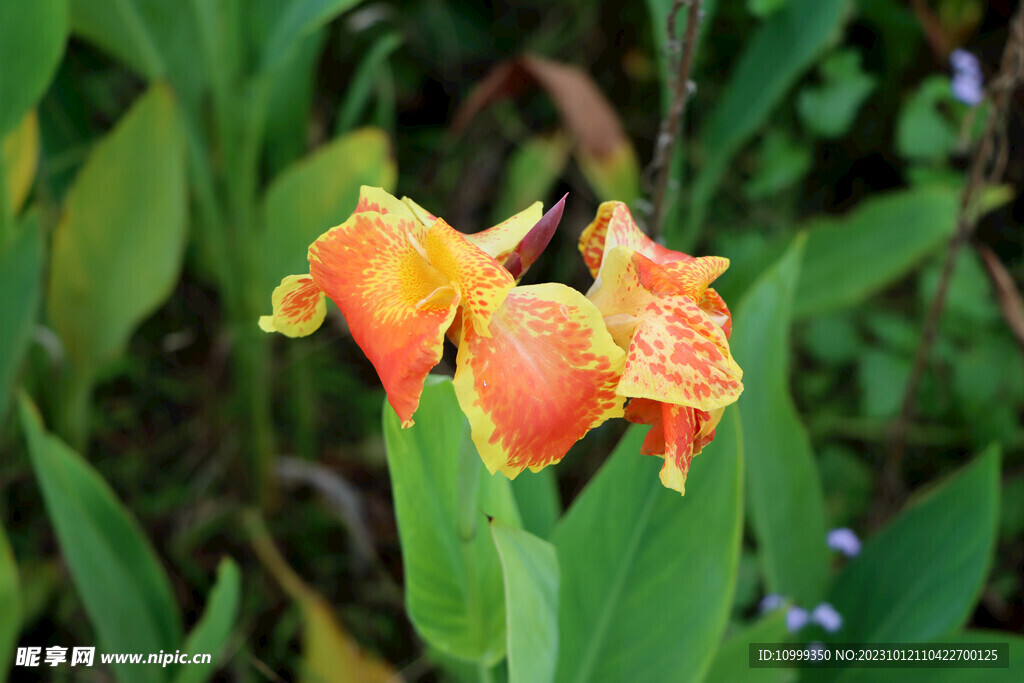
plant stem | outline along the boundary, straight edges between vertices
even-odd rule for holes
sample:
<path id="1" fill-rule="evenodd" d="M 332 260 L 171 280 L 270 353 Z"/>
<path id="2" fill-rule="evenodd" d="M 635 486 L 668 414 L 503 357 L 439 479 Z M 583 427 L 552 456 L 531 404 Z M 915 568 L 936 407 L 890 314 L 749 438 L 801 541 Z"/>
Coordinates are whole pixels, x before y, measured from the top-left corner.
<path id="1" fill-rule="evenodd" d="M 667 208 L 666 203 L 666 195 L 673 168 L 674 150 L 686 105 L 694 89 L 690 78 L 700 22 L 702 0 L 684 0 L 688 6 L 687 23 L 682 47 L 683 51 L 678 68 L 678 75 L 674 85 L 674 96 L 668 113 L 661 123 L 654 158 L 651 163 L 651 168 L 656 169 L 657 175 L 652 200 L 652 219 L 650 228 L 651 236 L 655 237 L 661 233 Z M 676 11 L 685 3 L 676 1 L 669 15 L 669 43 L 673 40 Z"/>

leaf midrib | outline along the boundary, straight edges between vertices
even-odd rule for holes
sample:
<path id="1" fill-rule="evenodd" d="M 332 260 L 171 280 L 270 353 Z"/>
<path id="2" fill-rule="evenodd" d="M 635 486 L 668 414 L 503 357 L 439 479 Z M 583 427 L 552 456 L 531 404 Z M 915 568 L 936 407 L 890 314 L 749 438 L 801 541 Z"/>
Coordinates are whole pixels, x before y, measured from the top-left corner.
<path id="1" fill-rule="evenodd" d="M 653 483 L 649 483 L 644 506 L 637 518 L 637 522 L 633 527 L 629 545 L 612 584 L 612 588 L 605 598 L 594 629 L 593 636 L 589 639 L 590 645 L 585 652 L 574 680 L 579 683 L 589 680 L 590 671 L 594 667 L 600 647 L 608 629 L 612 614 L 621 597 L 626 580 L 635 562 L 642 535 L 639 531 L 646 526 L 653 509 L 657 496 L 649 494 L 655 488 Z M 651 478 L 651 482 L 657 481 Z"/>

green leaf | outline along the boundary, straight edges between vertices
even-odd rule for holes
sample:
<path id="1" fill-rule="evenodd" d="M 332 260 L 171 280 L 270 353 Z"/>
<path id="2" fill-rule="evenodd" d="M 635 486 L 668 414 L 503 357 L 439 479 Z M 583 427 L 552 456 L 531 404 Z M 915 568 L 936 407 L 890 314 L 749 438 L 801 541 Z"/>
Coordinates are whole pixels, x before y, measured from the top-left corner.
<path id="1" fill-rule="evenodd" d="M 570 147 L 570 141 L 564 134 L 558 133 L 550 136 L 536 136 L 523 143 L 509 158 L 504 171 L 499 196 L 491 215 L 492 221 L 497 224 L 538 200 L 543 200 L 551 190 L 567 164 Z"/>
<path id="2" fill-rule="evenodd" d="M 21 424 L 26 437 L 31 462 L 40 486 L 48 515 L 52 523 L 74 584 L 97 635 L 99 649 L 109 652 L 144 652 L 173 651 L 181 646 L 180 615 L 167 576 L 138 523 L 123 506 L 105 481 L 76 453 L 62 441 L 46 432 L 35 408 L 23 394 L 20 402 Z M 119 679 L 129 681 L 166 681 L 162 668 L 115 664 Z"/>
<path id="3" fill-rule="evenodd" d="M 7 538 L 2 524 L 0 524 L 0 612 L 4 617 L 0 622 L 0 681 L 6 680 L 7 674 L 21 627 L 22 609 L 18 566 Z"/>
<path id="4" fill-rule="evenodd" d="M 15 127 L 42 96 L 54 74 L 62 56 L 68 32 L 68 10 L 66 0 L 33 0 L 29 2 L 9 0 L 0 3 L 0 63 L 3 67 L 0 71 L 0 137 Z"/>
<path id="5" fill-rule="evenodd" d="M 387 67 L 387 61 L 391 54 L 403 44 L 403 37 L 395 32 L 388 32 L 376 39 L 356 68 L 353 76 L 347 86 L 335 128 L 337 134 L 344 133 L 355 127 L 370 100 L 371 95 L 383 69 Z"/>
<path id="6" fill-rule="evenodd" d="M 910 375 L 912 362 L 910 358 L 884 350 L 870 348 L 863 351 L 859 359 L 857 379 L 860 392 L 860 414 L 867 417 L 896 417 L 901 407 L 903 393 Z"/>
<path id="7" fill-rule="evenodd" d="M 798 95 L 797 106 L 801 119 L 808 128 L 822 137 L 835 138 L 844 135 L 853 123 L 861 106 L 877 85 L 877 78 L 862 71 L 860 53 L 852 49 L 841 49 L 829 56 L 820 67 L 822 84 L 816 87 L 806 86 Z"/>
<path id="8" fill-rule="evenodd" d="M 202 90 L 213 70 L 223 68 L 222 64 L 208 64 L 201 41 L 201 35 L 193 8 L 194 2 L 167 2 L 163 0 L 71 0 L 71 25 L 73 33 L 118 59 L 148 81 L 167 78 L 179 96 L 192 107 L 197 107 Z M 225 31 L 221 27 L 219 39 L 223 40 Z"/>
<path id="9" fill-rule="evenodd" d="M 828 566 L 823 495 L 807 432 L 800 420 L 789 392 L 789 334 L 793 299 L 805 240 L 801 234 L 778 262 L 761 276 L 736 308 L 731 345 L 733 355 L 744 371 L 744 391 L 739 401 L 745 439 L 750 445 L 746 473 L 748 517 L 756 538 L 768 591 L 788 596 L 800 604 L 815 604 L 825 592 Z"/>
<path id="10" fill-rule="evenodd" d="M 296 49 L 281 65 L 269 81 L 265 143 L 269 173 L 275 174 L 302 156 L 308 149 L 310 118 L 314 97 L 317 67 L 328 35 L 324 28 L 315 32 Z"/>
<path id="11" fill-rule="evenodd" d="M 358 4 L 361 0 L 293 0 L 286 4 L 274 24 L 266 41 L 262 56 L 261 71 L 268 73 L 277 68 L 289 55 L 299 41 L 343 12 Z"/>
<path id="12" fill-rule="evenodd" d="M 508 525 L 497 519 L 491 522 L 491 532 L 501 560 L 504 577 L 508 636 L 508 657 L 509 677 L 510 683 L 542 683 L 554 680 L 558 649 L 558 604 L 559 574 L 558 559 L 553 546 L 526 531 Z"/>
<path id="13" fill-rule="evenodd" d="M 957 146 L 958 126 L 940 111 L 939 107 L 962 107 L 953 97 L 948 76 L 934 75 L 925 79 L 917 90 L 908 99 L 901 109 L 897 122 L 896 139 L 896 150 L 907 159 L 932 161 L 944 159 Z"/>
<path id="14" fill-rule="evenodd" d="M 425 385 L 413 427 L 404 430 L 391 407 L 385 403 L 383 420 L 385 442 L 405 571 L 406 605 L 414 626 L 430 645 L 462 659 L 494 664 L 506 653 L 506 635 L 502 572 L 497 552 L 486 528 L 486 519 L 479 508 L 463 509 L 465 487 L 460 489 L 460 450 L 468 439 L 468 424 L 457 402 L 451 380 L 431 376 Z M 503 490 L 507 504 L 513 505 L 507 479 L 482 474 L 480 507 Z M 476 479 L 480 465 L 463 477 Z"/>
<path id="15" fill-rule="evenodd" d="M 2 424 L 11 389 L 30 339 L 37 312 L 41 291 L 41 280 L 43 260 L 43 248 L 36 214 L 30 213 L 24 220 L 12 242 L 5 247 L 0 246 L 0 290 L 9 294 L 0 298 L 0 328 L 4 331 L 0 336 L 0 424 Z"/>
<path id="16" fill-rule="evenodd" d="M 270 294 L 285 276 L 308 272 L 307 251 L 309 245 L 330 228 L 344 221 L 356 206 L 361 185 L 372 185 L 392 189 L 397 179 L 397 169 L 391 154 L 388 136 L 379 129 L 365 128 L 335 139 L 312 154 L 287 168 L 273 181 L 267 192 L 264 207 L 264 232 L 259 236 L 257 249 L 264 266 L 259 285 L 261 294 L 269 306 Z"/>
<path id="17" fill-rule="evenodd" d="M 958 193 L 947 189 L 926 187 L 911 190 L 891 192 L 865 201 L 849 214 L 838 219 L 828 218 L 817 219 L 805 225 L 808 237 L 795 306 L 795 315 L 799 317 L 829 312 L 858 303 L 903 276 L 952 233 L 957 211 Z"/>
<path id="18" fill-rule="evenodd" d="M 558 488 L 558 482 L 553 468 L 546 468 L 535 473 L 527 469 L 523 471 L 510 483 L 522 520 L 524 529 L 541 538 L 548 538 L 555 526 L 562 511 L 561 500 Z"/>
<path id="19" fill-rule="evenodd" d="M 780 609 L 771 613 L 731 635 L 719 646 L 710 669 L 704 680 L 710 683 L 740 681 L 744 683 L 781 683 L 790 679 L 791 672 L 785 669 L 751 669 L 748 664 L 748 647 L 750 643 L 785 643 L 789 637 L 785 621 L 786 610 Z"/>
<path id="20" fill-rule="evenodd" d="M 812 164 L 811 151 L 807 146 L 794 141 L 782 131 L 772 130 L 765 136 L 759 151 L 759 163 L 757 171 L 744 186 L 744 191 L 750 199 L 762 199 L 775 195 L 799 182 L 810 169 Z"/>
<path id="21" fill-rule="evenodd" d="M 1024 668 L 1024 637 L 1006 631 L 980 630 L 973 629 L 936 639 L 935 643 L 954 643 L 966 646 L 977 646 L 990 643 L 1009 643 L 1008 668 L 918 668 L 894 669 L 882 668 L 866 669 L 852 668 L 845 671 L 842 680 L 846 683 L 1007 683 L 1019 681 L 1021 672 Z"/>
<path id="22" fill-rule="evenodd" d="M 879 533 L 867 540 L 860 555 L 851 561 L 832 587 L 830 601 L 845 619 L 839 637 L 848 642 L 915 642 L 939 638 L 964 624 L 980 594 L 995 545 L 999 503 L 1000 451 L 993 445 L 972 463 L 921 496 Z"/>
<path id="23" fill-rule="evenodd" d="M 67 195 L 63 217 L 54 234 L 47 304 L 50 319 L 79 375 L 89 376 L 122 353 L 133 330 L 170 295 L 178 279 L 186 237 L 186 193 L 184 147 L 171 92 L 160 84 L 150 87 L 106 138 L 96 145 Z"/>
<path id="24" fill-rule="evenodd" d="M 0 133 L 0 173 L 6 181 L 0 186 L 0 192 L 6 192 L 6 199 L 0 196 L 0 210 L 7 209 L 10 216 L 17 216 L 33 185 L 39 159 L 40 143 L 39 122 L 36 110 L 31 110 L 22 117 L 21 122 L 5 136 Z"/>
<path id="25" fill-rule="evenodd" d="M 694 182 L 690 213 L 690 226 L 699 226 L 703 219 L 705 211 L 734 155 L 752 137 L 798 79 L 839 36 L 848 13 L 848 0 L 790 0 L 785 9 L 775 14 L 757 29 L 740 56 L 724 91 L 719 98 L 699 136 L 700 143 L 707 155 Z"/>
<path id="26" fill-rule="evenodd" d="M 692 463 L 685 497 L 662 486 L 658 474 L 660 460 L 639 454 L 645 431 L 633 427 L 564 517 L 553 535 L 561 569 L 560 624 L 558 681 L 699 681 L 710 662 L 729 615 L 738 564 L 742 518 L 742 450 L 737 411 L 727 410 L 714 440 Z"/>
<path id="27" fill-rule="evenodd" d="M 765 18 L 781 10 L 790 0 L 747 0 L 747 9 L 753 15 L 759 18 Z"/>
<path id="28" fill-rule="evenodd" d="M 220 660 L 236 622 L 241 594 L 241 575 L 237 565 L 229 558 L 224 558 L 218 568 L 216 582 L 208 597 L 205 613 L 185 640 L 184 651 L 191 653 L 206 653 L 212 655 L 212 662 L 208 664 L 193 664 L 181 667 L 174 679 L 175 683 L 200 683 L 209 679 L 220 665 Z"/>

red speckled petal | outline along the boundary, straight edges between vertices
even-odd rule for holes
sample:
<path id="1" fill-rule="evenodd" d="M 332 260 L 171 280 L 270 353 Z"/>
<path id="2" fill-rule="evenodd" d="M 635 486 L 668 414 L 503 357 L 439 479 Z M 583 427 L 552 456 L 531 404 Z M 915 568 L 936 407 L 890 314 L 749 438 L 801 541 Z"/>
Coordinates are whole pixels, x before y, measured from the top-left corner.
<path id="1" fill-rule="evenodd" d="M 676 261 L 683 261 L 693 258 L 683 253 L 668 249 L 651 240 L 639 227 L 634 220 L 626 204 L 615 201 L 601 203 L 594 220 L 582 233 L 579 243 L 579 249 L 592 275 L 596 277 L 601 268 L 602 261 L 609 252 L 617 246 L 626 246 L 658 263 L 668 263 Z"/>
<path id="2" fill-rule="evenodd" d="M 699 303 L 700 308 L 711 317 L 711 318 L 723 331 L 727 339 L 731 336 L 732 324 L 731 314 L 726 304 L 720 295 L 712 288 L 708 288 Z"/>
<path id="3" fill-rule="evenodd" d="M 725 406 L 735 401 L 742 391 L 742 371 L 731 356 L 727 340 L 722 330 L 688 297 L 679 296 L 654 300 L 641 312 L 628 351 L 626 364 L 618 390 L 624 396 L 653 399 L 708 410 Z"/>
<path id="4" fill-rule="evenodd" d="M 452 228 L 442 219 L 438 219 L 428 230 L 424 241 L 425 253 L 431 265 L 445 276 L 460 294 L 463 314 L 480 335 L 489 336 L 488 328 L 492 315 L 501 305 L 515 283 L 509 272 L 490 256 L 466 240 L 464 236 Z"/>
<path id="5" fill-rule="evenodd" d="M 632 398 L 627 405 L 624 416 L 630 423 L 650 425 L 651 427 L 647 434 L 641 447 L 641 453 L 645 455 L 663 456 L 665 452 L 665 436 L 663 422 L 663 411 L 661 402 L 642 398 Z"/>
<path id="6" fill-rule="evenodd" d="M 626 411 L 625 418 L 631 422 L 652 425 L 641 450 L 643 454 L 663 457 L 665 462 L 660 472 L 660 479 L 665 487 L 685 493 L 685 483 L 692 458 L 700 453 L 705 446 L 713 440 L 716 428 L 724 411 L 720 409 L 708 412 L 687 407 L 643 399 L 632 399 Z"/>
<path id="7" fill-rule="evenodd" d="M 660 296 L 669 295 L 679 295 L 688 296 L 696 302 L 700 301 L 709 285 L 729 267 L 729 260 L 722 257 L 707 256 L 664 264 L 656 263 L 638 252 L 632 255 L 632 265 L 636 269 L 638 280 L 647 291 Z"/>
<path id="8" fill-rule="evenodd" d="M 381 188 L 363 185 L 360 189 L 360 196 L 354 213 L 367 212 L 374 212 L 382 214 L 390 214 L 407 218 L 416 219 L 416 217 L 408 206 L 400 200 Z"/>
<path id="9" fill-rule="evenodd" d="M 559 461 L 574 443 L 608 418 L 623 416 L 623 399 L 614 392 L 625 357 L 606 332 L 599 313 L 581 294 L 563 285 L 553 283 L 514 288 L 491 321 L 491 338 L 481 337 L 471 325 L 465 325 L 458 355 L 454 384 L 459 401 L 470 422 L 473 440 L 490 472 L 501 471 L 512 479 L 527 466 L 534 471 Z"/>
<path id="10" fill-rule="evenodd" d="M 490 228 L 473 234 L 465 235 L 466 240 L 478 247 L 497 261 L 503 263 L 540 219 L 543 214 L 541 201 L 536 203 L 498 224 Z"/>
<path id="11" fill-rule="evenodd" d="M 284 278 L 272 294 L 273 315 L 260 317 L 259 325 L 265 332 L 279 332 L 290 337 L 300 337 L 307 336 L 320 327 L 326 315 L 326 306 L 323 293 L 309 275 L 292 275 Z"/>
<path id="12" fill-rule="evenodd" d="M 411 426 L 426 376 L 441 358 L 445 331 L 455 316 L 460 297 L 448 278 L 428 263 L 416 242 L 416 235 L 422 236 L 422 227 L 411 218 L 361 211 L 321 236 L 309 249 L 310 272 L 314 281 L 338 306 L 345 317 L 354 339 L 375 367 L 392 405 L 404 426 Z"/>

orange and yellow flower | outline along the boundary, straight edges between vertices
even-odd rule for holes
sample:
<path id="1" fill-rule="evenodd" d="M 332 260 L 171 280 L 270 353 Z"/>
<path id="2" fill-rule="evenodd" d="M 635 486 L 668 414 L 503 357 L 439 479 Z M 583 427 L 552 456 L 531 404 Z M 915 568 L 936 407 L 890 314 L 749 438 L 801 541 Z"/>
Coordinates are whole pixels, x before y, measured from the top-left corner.
<path id="1" fill-rule="evenodd" d="M 410 200 L 400 200 L 378 188 L 363 188 L 356 210 L 345 222 L 326 232 L 309 247 L 310 274 L 286 277 L 273 294 L 273 315 L 261 317 L 260 328 L 296 337 L 311 334 L 323 321 L 326 310 L 325 296 L 335 302 L 345 317 L 353 337 L 377 370 L 390 402 L 405 428 L 412 425 L 426 375 L 440 360 L 446 335 L 459 346 L 454 384 L 459 401 L 469 420 L 473 439 L 488 469 L 513 477 L 527 467 L 535 471 L 562 458 L 571 445 L 603 420 L 623 415 L 623 398 L 615 393 L 625 364 L 625 354 L 614 342 L 595 306 L 580 293 L 557 283 L 519 287 L 516 282 L 545 247 L 559 216 L 542 215 L 539 203 L 492 228 L 472 235 L 460 233 Z"/>
<path id="2" fill-rule="evenodd" d="M 613 339 L 628 354 L 616 393 L 631 399 L 625 415 L 629 421 L 652 425 L 643 445 L 643 453 L 665 458 L 660 477 L 665 486 L 683 492 L 690 462 L 712 438 L 725 406 L 736 401 L 742 390 L 742 371 L 731 356 L 728 341 L 732 318 L 722 298 L 709 286 L 728 266 L 728 260 L 720 257 L 694 257 L 659 246 L 639 229 L 625 204 L 610 201 L 601 205 L 595 218 L 580 238 L 580 250 L 595 280 L 587 296 L 597 306 Z"/>

